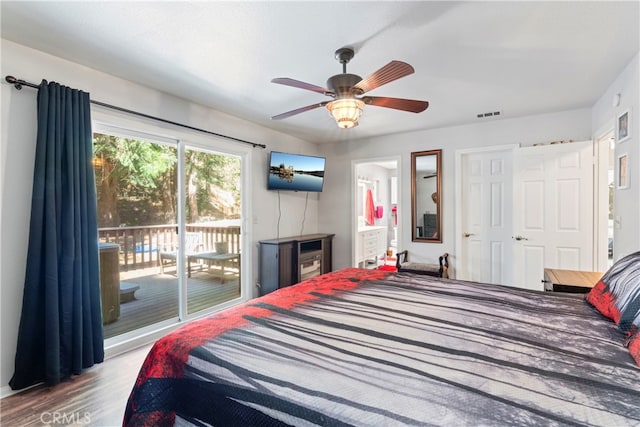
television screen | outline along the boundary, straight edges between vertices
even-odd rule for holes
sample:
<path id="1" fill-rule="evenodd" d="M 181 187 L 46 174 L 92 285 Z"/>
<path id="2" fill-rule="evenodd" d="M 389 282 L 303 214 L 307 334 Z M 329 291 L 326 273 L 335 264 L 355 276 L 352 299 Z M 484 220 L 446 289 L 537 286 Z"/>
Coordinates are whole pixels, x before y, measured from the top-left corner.
<path id="1" fill-rule="evenodd" d="M 321 192 L 323 188 L 324 173 L 325 167 L 325 158 L 272 151 L 270 155 L 269 165 L 268 190 L 283 190 L 302 191 Z"/>

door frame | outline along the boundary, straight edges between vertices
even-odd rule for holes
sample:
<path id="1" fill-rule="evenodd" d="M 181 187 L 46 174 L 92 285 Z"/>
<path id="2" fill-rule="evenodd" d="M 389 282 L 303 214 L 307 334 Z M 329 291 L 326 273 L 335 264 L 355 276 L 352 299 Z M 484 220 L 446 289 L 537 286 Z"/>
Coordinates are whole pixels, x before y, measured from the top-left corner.
<path id="1" fill-rule="evenodd" d="M 594 146 L 594 214 L 594 250 L 593 258 L 594 262 L 594 271 L 606 271 L 609 267 L 608 248 L 608 217 L 609 211 L 608 176 L 610 156 L 611 151 L 609 145 L 612 140 L 615 145 L 615 131 L 614 124 L 610 123 L 602 128 L 596 135 L 593 140 Z M 615 240 L 614 242 L 614 252 L 615 250 Z"/>
<path id="2" fill-rule="evenodd" d="M 455 216 L 454 229 L 455 237 L 454 242 L 456 253 L 461 253 L 463 242 L 463 215 L 460 208 L 462 205 L 462 181 L 463 176 L 462 163 L 462 158 L 466 155 L 493 152 L 507 152 L 511 153 L 516 148 L 521 146 L 518 144 L 506 144 L 504 145 L 499 145 L 483 147 L 462 149 L 456 150 L 455 155 L 455 195 L 454 206 Z M 510 195 L 509 204 L 513 198 Z M 461 263 L 461 268 L 465 268 L 463 263 Z M 466 274 L 466 271 L 461 270 Z"/>
<path id="3" fill-rule="evenodd" d="M 253 147 L 240 145 L 214 137 L 172 127 L 159 126 L 154 123 L 148 123 L 137 118 L 92 107 L 92 133 L 101 132 L 129 137 L 135 136 L 154 142 L 175 144 L 178 151 L 184 150 L 186 146 L 200 148 L 213 152 L 237 156 L 241 159 L 241 215 L 242 221 L 241 230 L 242 242 L 241 251 L 243 255 L 241 265 L 241 297 L 225 302 L 217 306 L 190 314 L 186 313 L 186 294 L 181 294 L 179 304 L 179 316 L 104 340 L 106 359 L 121 353 L 152 342 L 165 335 L 169 332 L 191 321 L 249 300 L 253 298 L 254 278 L 251 244 L 253 233 L 253 221 L 248 219 L 252 210 L 253 166 Z M 182 214 L 178 208 L 178 220 L 182 222 Z M 180 206 L 184 207 L 184 198 L 178 202 Z M 185 188 L 180 181 L 177 188 Z M 182 286 L 186 293 L 186 282 Z M 180 277 L 184 272 L 177 271 Z"/>

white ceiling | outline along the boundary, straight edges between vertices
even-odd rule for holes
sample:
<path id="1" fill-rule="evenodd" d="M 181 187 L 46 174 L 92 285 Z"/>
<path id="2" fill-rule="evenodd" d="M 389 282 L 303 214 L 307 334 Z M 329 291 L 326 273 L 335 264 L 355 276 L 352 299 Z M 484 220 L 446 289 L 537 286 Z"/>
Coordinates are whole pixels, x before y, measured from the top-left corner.
<path id="1" fill-rule="evenodd" d="M 95 2 L 19 2 L 1 1 L 2 37 L 70 60 L 314 142 L 330 142 L 478 122 L 477 113 L 500 111 L 502 119 L 527 115 L 591 107 L 639 50 L 640 2 L 515 2 L 385 2 L 306 2 Z M 359 126 L 348 130 L 338 129 L 323 107 L 276 122 L 270 116 L 329 99 L 321 94 L 271 83 L 273 77 L 288 77 L 324 87 L 328 77 L 343 72 L 334 55 L 336 48 L 351 46 L 357 52 L 346 71 L 365 77 L 393 59 L 413 64 L 416 73 L 375 89 L 368 94 L 430 101 L 427 111 L 416 114 L 367 105 Z"/>

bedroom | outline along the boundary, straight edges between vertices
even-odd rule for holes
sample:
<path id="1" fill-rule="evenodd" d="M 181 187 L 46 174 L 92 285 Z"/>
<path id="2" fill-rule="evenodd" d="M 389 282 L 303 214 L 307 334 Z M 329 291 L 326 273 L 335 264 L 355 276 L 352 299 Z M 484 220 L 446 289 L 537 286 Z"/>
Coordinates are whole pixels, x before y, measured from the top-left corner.
<path id="1" fill-rule="evenodd" d="M 628 107 L 633 113 L 632 136 L 623 147 L 632 163 L 630 188 L 616 192 L 616 212 L 622 219 L 620 227 L 614 230 L 617 255 L 634 252 L 640 239 L 639 210 L 640 188 L 638 174 L 640 147 L 638 140 L 638 71 L 637 24 L 631 33 L 618 36 L 615 42 L 635 46 L 632 54 L 618 64 L 610 79 L 601 84 L 597 96 L 577 107 L 557 107 L 520 117 L 507 117 L 482 123 L 468 121 L 392 135 L 383 135 L 385 128 L 375 130 L 378 134 L 352 140 L 348 138 L 337 143 L 324 143 L 313 137 L 293 137 L 294 124 L 282 122 L 283 130 L 278 131 L 203 106 L 204 100 L 191 101 L 150 88 L 65 58 L 67 54 L 62 48 L 45 53 L 6 38 L 3 24 L 2 57 L 2 75 L 12 75 L 33 82 L 46 78 L 88 91 L 96 99 L 216 131 L 239 138 L 266 144 L 267 150 L 251 150 L 251 181 L 255 186 L 250 202 L 253 214 L 248 216 L 252 242 L 274 237 L 277 224 L 277 200 L 275 194 L 266 192 L 266 177 L 263 173 L 268 150 L 296 152 L 327 157 L 327 177 L 324 193 L 309 198 L 305 231 L 335 233 L 333 262 L 335 270 L 349 266 L 352 252 L 351 223 L 348 217 L 351 195 L 349 188 L 352 161 L 394 157 L 400 157 L 402 170 L 401 201 L 409 203 L 409 153 L 426 149 L 443 149 L 443 213 L 450 219 L 455 212 L 455 151 L 461 149 L 519 143 L 525 145 L 565 139 L 580 140 L 595 139 L 612 126 L 616 116 Z M 30 185 L 33 173 L 30 169 L 35 131 L 31 119 L 35 106 L 35 94 L 29 89 L 18 92 L 3 81 L 2 129 L 2 263 L 0 287 L 2 294 L 2 356 L 1 383 L 4 392 L 12 374 L 26 257 Z M 333 35 L 325 41 L 326 49 L 303 53 L 310 68 L 322 66 L 316 79 L 304 69 L 293 75 L 296 54 L 281 55 L 281 73 L 321 84 L 327 76 L 339 70 L 339 65 L 332 57 L 333 51 L 342 44 L 365 39 L 360 36 Z M 456 254 L 454 221 L 444 220 L 444 243 L 440 245 L 412 243 L 407 229 L 402 237 L 405 249 L 426 260 L 432 260 L 445 251 Z M 299 231 L 305 207 L 305 195 L 288 194 L 282 197 L 286 207 L 279 235 L 296 235 Z M 297 92 L 267 83 L 275 74 L 265 77 L 262 90 L 284 109 L 260 111 L 268 122 L 268 116 L 317 99 L 311 96 L 296 100 Z M 350 66 L 352 70 L 372 71 L 395 57 L 393 51 L 383 50 L 358 54 Z M 343 135 L 326 117 L 326 112 L 311 113 L 304 118 L 320 128 L 314 133 L 332 139 Z M 423 88 L 417 96 L 408 91 L 403 95 L 390 86 L 386 94 L 427 98 L 433 105 L 418 117 L 419 125 L 429 125 L 431 111 L 437 111 L 430 87 Z M 257 277 L 257 249 L 252 244 L 249 249 L 254 259 L 246 276 L 247 292 L 254 294 Z M 395 112 L 367 112 L 369 122 L 363 120 L 357 131 L 365 132 L 374 125 L 372 118 Z M 429 69 L 416 67 L 416 75 L 404 78 L 406 84 Z M 117 117 L 135 128 L 141 125 L 128 117 Z M 612 100 L 617 93 L 622 95 L 620 105 L 613 107 Z M 401 221 L 406 224 L 411 221 L 407 208 Z M 465 98 L 452 94 L 449 103 Z M 594 53 L 602 54 L 607 47 L 598 46 Z M 390 115 L 397 121 L 416 119 Z M 233 71 L 219 72 L 228 79 Z M 402 48 L 407 56 L 413 49 Z M 406 61 L 416 65 L 411 56 Z M 444 13 L 442 8 L 433 12 Z M 609 22 L 600 25 L 616 25 Z"/>

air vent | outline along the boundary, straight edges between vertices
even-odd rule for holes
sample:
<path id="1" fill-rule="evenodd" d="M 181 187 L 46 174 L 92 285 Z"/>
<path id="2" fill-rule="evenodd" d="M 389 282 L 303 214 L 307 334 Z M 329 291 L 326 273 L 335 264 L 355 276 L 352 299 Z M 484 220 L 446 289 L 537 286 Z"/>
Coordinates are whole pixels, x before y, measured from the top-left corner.
<path id="1" fill-rule="evenodd" d="M 501 115 L 501 111 L 492 111 L 494 112 L 489 112 L 481 113 L 477 114 L 477 118 L 484 118 L 500 116 Z"/>

